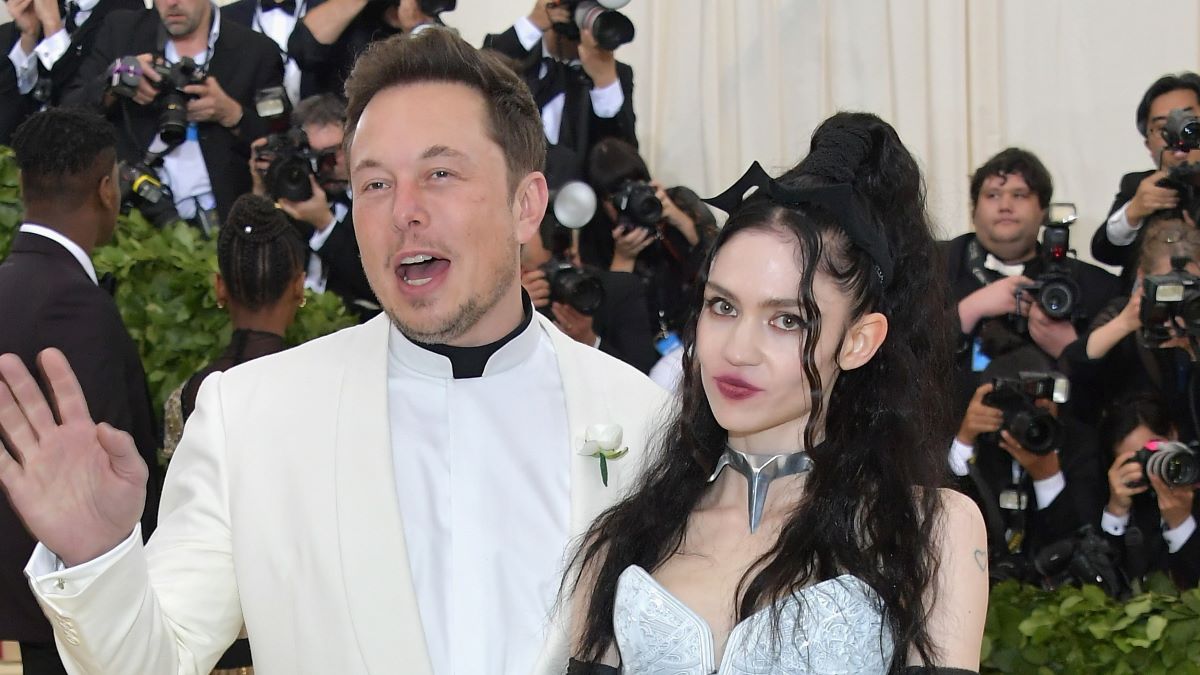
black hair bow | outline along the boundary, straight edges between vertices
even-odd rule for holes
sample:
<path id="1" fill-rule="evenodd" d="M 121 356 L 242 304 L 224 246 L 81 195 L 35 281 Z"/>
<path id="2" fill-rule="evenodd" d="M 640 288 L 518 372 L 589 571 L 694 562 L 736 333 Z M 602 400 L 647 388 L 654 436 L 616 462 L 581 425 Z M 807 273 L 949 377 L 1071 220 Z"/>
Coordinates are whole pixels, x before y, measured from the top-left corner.
<path id="1" fill-rule="evenodd" d="M 791 207 L 807 204 L 820 206 L 831 212 L 852 243 L 865 250 L 874 263 L 876 276 L 882 287 L 890 281 L 893 271 L 893 262 L 887 242 L 882 233 L 872 226 L 865 207 L 851 185 L 844 183 L 825 186 L 797 187 L 783 185 L 770 177 L 756 160 L 737 182 L 716 197 L 704 199 L 705 202 L 732 215 L 742 203 L 748 190 L 755 188 L 776 203 Z"/>

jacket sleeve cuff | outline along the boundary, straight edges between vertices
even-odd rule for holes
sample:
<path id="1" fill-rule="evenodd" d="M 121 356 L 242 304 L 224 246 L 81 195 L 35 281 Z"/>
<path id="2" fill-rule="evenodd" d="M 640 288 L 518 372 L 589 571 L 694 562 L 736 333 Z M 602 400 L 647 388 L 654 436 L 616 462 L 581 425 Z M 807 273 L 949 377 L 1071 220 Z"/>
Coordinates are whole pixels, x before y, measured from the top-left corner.
<path id="1" fill-rule="evenodd" d="M 1129 521 L 1129 515 L 1119 516 L 1112 514 L 1105 510 L 1102 514 L 1101 519 L 1101 529 L 1109 535 L 1120 536 L 1124 535 L 1126 529 Z"/>
<path id="2" fill-rule="evenodd" d="M 65 28 L 61 29 L 52 35 L 43 39 L 35 48 L 35 52 L 38 58 L 47 69 L 52 69 L 56 62 L 66 53 L 70 46 L 70 38 Z"/>
<path id="3" fill-rule="evenodd" d="M 42 597 L 67 596 L 74 595 L 82 590 L 131 550 L 141 541 L 141 527 L 139 522 L 125 540 L 109 551 L 94 559 L 73 567 L 67 568 L 59 557 L 51 551 L 42 543 L 38 543 L 24 571 L 35 594 Z"/>
<path id="4" fill-rule="evenodd" d="M 522 16 L 515 21 L 513 26 L 518 39 L 523 48 L 527 51 L 533 50 L 538 44 L 543 36 L 543 31 L 539 28 L 526 16 Z"/>
<path id="5" fill-rule="evenodd" d="M 1051 505 L 1066 487 L 1066 482 L 1063 472 L 1059 472 L 1045 479 L 1033 481 L 1033 486 L 1039 510 L 1044 509 Z"/>
<path id="6" fill-rule="evenodd" d="M 603 119 L 610 119 L 615 117 L 620 111 L 625 102 L 624 94 L 619 78 L 610 84 L 602 88 L 594 88 L 589 92 L 592 104 L 593 111 L 596 116 Z"/>
<path id="7" fill-rule="evenodd" d="M 972 445 L 968 445 L 954 438 L 951 445 L 949 453 L 949 465 L 951 470 L 955 475 L 960 477 L 967 476 L 969 472 L 968 464 L 974 455 L 974 449 Z"/>
<path id="8" fill-rule="evenodd" d="M 1110 216 L 1106 224 L 1106 233 L 1110 242 L 1118 246 L 1127 246 L 1133 243 L 1141 224 L 1140 222 L 1136 225 L 1130 223 L 1126 213 L 1128 202 Z"/>

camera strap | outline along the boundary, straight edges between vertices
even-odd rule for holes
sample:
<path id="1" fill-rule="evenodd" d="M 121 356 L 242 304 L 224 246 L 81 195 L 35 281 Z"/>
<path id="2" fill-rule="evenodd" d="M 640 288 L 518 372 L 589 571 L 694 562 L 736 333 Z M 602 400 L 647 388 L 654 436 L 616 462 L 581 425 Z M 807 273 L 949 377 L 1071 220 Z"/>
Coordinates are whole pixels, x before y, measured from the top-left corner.
<path id="1" fill-rule="evenodd" d="M 985 521 L 987 533 L 989 550 L 993 556 L 998 555 L 1000 551 L 1007 549 L 1004 533 L 1006 529 L 1005 519 L 999 508 L 998 500 L 985 479 L 981 475 L 976 462 L 976 458 L 972 457 L 967 463 L 968 474 L 977 492 Z"/>

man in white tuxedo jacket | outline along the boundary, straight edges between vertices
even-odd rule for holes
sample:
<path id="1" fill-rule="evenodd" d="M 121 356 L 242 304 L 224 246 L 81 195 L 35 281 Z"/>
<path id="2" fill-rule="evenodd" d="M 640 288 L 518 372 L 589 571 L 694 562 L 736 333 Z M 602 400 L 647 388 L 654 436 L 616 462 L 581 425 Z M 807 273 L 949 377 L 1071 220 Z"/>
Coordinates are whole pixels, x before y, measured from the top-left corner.
<path id="1" fill-rule="evenodd" d="M 636 479 L 666 395 L 634 369 L 567 337 L 533 311 L 519 284 L 519 244 L 536 235 L 548 198 L 541 167 L 545 146 L 535 104 L 516 75 L 444 29 L 378 43 L 362 57 L 348 82 L 348 144 L 356 228 L 365 271 L 388 315 L 277 355 L 257 360 L 206 380 L 166 479 L 157 531 L 143 548 L 136 523 L 144 500 L 146 471 L 128 434 L 92 423 L 65 358 L 50 350 L 39 361 L 56 403 L 54 412 L 18 359 L 0 355 L 0 427 L 11 442 L 0 456 L 0 479 L 12 504 L 40 543 L 26 570 L 70 672 L 115 674 L 206 673 L 245 625 L 260 673 L 562 673 L 567 665 L 566 605 L 555 602 L 572 541 Z M 619 424 L 629 454 L 601 463 L 583 444 L 590 426 Z"/>

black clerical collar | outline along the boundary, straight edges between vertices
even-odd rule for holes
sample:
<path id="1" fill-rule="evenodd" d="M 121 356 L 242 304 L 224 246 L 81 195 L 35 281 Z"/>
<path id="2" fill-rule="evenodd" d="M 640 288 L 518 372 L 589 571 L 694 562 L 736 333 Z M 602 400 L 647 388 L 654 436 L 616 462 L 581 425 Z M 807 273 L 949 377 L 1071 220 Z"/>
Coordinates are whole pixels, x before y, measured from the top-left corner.
<path id="1" fill-rule="evenodd" d="M 523 318 L 519 325 L 508 334 L 496 341 L 485 345 L 473 347 L 460 347 L 443 344 L 430 344 L 407 340 L 410 344 L 423 350 L 442 357 L 449 362 L 453 379 L 468 379 L 482 377 L 490 361 L 500 350 L 527 333 L 533 320 L 533 308 L 531 298 L 522 290 Z M 419 370 L 427 370 L 421 366 L 410 363 Z M 402 361 L 410 361 L 401 354 Z M 516 356 L 523 356 L 525 350 L 521 350 L 522 354 Z"/>

